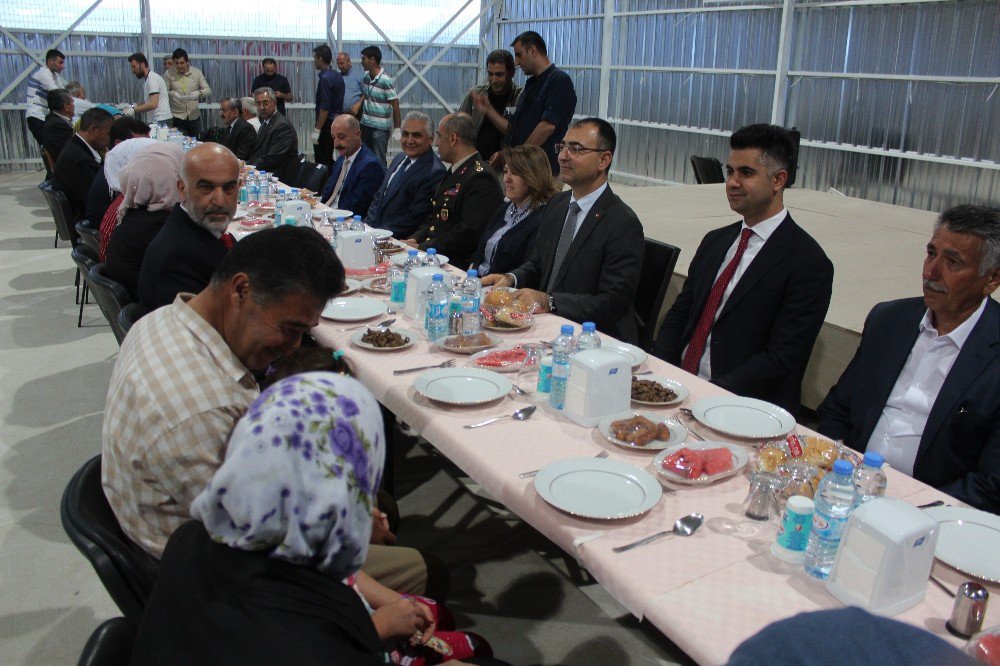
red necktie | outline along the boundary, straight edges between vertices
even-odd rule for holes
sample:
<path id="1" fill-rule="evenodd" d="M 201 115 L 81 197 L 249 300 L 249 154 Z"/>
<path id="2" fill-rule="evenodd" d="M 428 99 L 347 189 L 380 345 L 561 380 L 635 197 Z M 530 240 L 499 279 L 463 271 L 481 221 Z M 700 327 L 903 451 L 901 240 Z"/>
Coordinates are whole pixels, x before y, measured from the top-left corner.
<path id="1" fill-rule="evenodd" d="M 232 249 L 235 244 L 235 238 L 230 233 L 226 232 L 222 234 L 219 240 L 227 249 Z"/>
<path id="2" fill-rule="evenodd" d="M 704 306 L 702 313 L 683 358 L 681 366 L 687 372 L 697 374 L 701 358 L 704 352 L 709 334 L 714 323 L 715 317 L 727 287 L 732 278 L 748 244 L 753 231 L 747 228 L 742 231 L 740 239 L 735 255 L 719 276 L 714 285 Z"/>

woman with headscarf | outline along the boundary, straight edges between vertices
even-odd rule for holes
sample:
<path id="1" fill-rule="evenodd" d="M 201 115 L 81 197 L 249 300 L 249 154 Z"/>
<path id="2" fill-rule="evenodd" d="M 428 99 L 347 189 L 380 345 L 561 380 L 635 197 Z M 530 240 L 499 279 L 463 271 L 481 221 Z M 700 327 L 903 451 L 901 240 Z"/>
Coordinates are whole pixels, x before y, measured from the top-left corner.
<path id="1" fill-rule="evenodd" d="M 101 262 L 105 261 L 107 244 L 112 231 L 118 222 L 117 211 L 123 199 L 120 177 L 121 170 L 130 163 L 139 152 L 158 142 L 154 139 L 142 137 L 124 140 L 105 154 L 103 170 L 112 199 L 99 223 L 99 254 Z M 91 225 L 98 224 L 97 220 L 90 220 Z"/>
<path id="2" fill-rule="evenodd" d="M 138 300 L 138 279 L 143 258 L 147 248 L 162 226 L 180 197 L 177 186 L 184 152 L 175 143 L 155 142 L 143 148 L 118 174 L 122 193 L 122 200 L 116 211 L 116 219 L 109 238 L 104 258 L 106 276 L 124 285 L 133 301 Z"/>

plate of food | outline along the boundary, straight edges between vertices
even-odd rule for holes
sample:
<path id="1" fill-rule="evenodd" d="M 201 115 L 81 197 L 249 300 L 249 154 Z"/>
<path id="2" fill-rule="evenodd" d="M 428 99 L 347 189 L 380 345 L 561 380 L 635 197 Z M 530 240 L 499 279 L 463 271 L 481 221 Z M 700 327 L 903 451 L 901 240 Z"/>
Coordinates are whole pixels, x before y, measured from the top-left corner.
<path id="1" fill-rule="evenodd" d="M 345 281 L 345 285 L 344 290 L 340 292 L 339 296 L 346 296 L 358 292 L 362 287 L 362 282 L 357 280 L 347 278 Z"/>
<path id="2" fill-rule="evenodd" d="M 659 476 L 671 482 L 686 485 L 707 485 L 734 475 L 743 469 L 749 462 L 749 452 L 739 445 L 716 441 L 705 441 L 674 445 L 664 449 L 654 458 L 653 467 Z"/>
<path id="3" fill-rule="evenodd" d="M 248 231 L 257 231 L 268 228 L 273 227 L 273 220 L 267 217 L 251 216 L 247 216 L 239 221 L 238 225 L 241 230 Z"/>
<path id="4" fill-rule="evenodd" d="M 371 351 L 383 352 L 403 350 L 412 347 L 418 335 L 406 329 L 394 328 L 369 328 L 362 331 L 355 332 L 350 338 L 352 343 L 361 348 Z"/>
<path id="5" fill-rule="evenodd" d="M 555 508 L 577 517 L 604 520 L 624 519 L 641 515 L 651 510 L 662 499 L 663 487 L 647 473 L 629 464 L 620 461 L 590 457 L 556 461 L 542 468 L 534 478 L 534 486 L 540 497 Z"/>
<path id="6" fill-rule="evenodd" d="M 599 421 L 597 427 L 602 436 L 612 443 L 625 448 L 649 451 L 659 451 L 668 447 L 681 444 L 687 438 L 688 430 L 674 420 L 664 420 L 660 415 L 638 413 L 629 418 L 619 418 L 607 417 Z"/>
<path id="7" fill-rule="evenodd" d="M 476 368 L 439 368 L 422 373 L 413 381 L 413 387 L 418 393 L 431 400 L 457 406 L 468 406 L 485 404 L 504 398 L 512 389 L 513 385 L 508 379 L 494 372 Z"/>
<path id="8" fill-rule="evenodd" d="M 645 377 L 632 377 L 631 398 L 635 404 L 650 406 L 667 406 L 679 403 L 686 399 L 689 394 L 688 390 L 681 384 L 671 379 L 660 376 L 653 375 Z"/>
<path id="9" fill-rule="evenodd" d="M 353 298 L 346 298 L 338 297 L 330 300 L 324 309 L 321 316 L 327 319 L 346 322 L 361 321 L 381 315 L 387 310 L 384 301 L 362 296 Z"/>
<path id="10" fill-rule="evenodd" d="M 382 294 L 391 294 L 391 289 L 387 277 L 381 276 L 383 277 L 372 277 L 362 281 L 362 285 L 365 290 L 373 293 Z"/>
<path id="11" fill-rule="evenodd" d="M 446 351 L 463 354 L 472 354 L 499 345 L 501 341 L 500 336 L 481 332 L 477 334 L 466 335 L 466 334 L 446 336 L 439 339 L 434 344 Z"/>
<path id="12" fill-rule="evenodd" d="M 274 202 L 266 201 L 257 201 L 255 202 L 250 202 L 246 204 L 246 208 L 249 214 L 254 215 L 254 214 L 259 215 L 267 213 L 274 213 L 276 207 Z"/>
<path id="13" fill-rule="evenodd" d="M 525 330 L 531 327 L 534 322 L 534 317 L 529 313 L 524 312 L 516 306 L 503 306 L 491 312 L 488 308 L 480 308 L 483 316 L 483 328 L 491 331 L 506 332 Z"/>
<path id="14" fill-rule="evenodd" d="M 404 244 L 399 243 L 390 238 L 381 238 L 376 240 L 376 247 L 382 252 L 385 257 L 403 252 L 409 247 Z"/>
<path id="15" fill-rule="evenodd" d="M 486 369 L 501 373 L 518 371 L 521 367 L 527 353 L 520 344 L 514 347 L 484 350 L 471 355 L 470 360 L 475 367 Z"/>

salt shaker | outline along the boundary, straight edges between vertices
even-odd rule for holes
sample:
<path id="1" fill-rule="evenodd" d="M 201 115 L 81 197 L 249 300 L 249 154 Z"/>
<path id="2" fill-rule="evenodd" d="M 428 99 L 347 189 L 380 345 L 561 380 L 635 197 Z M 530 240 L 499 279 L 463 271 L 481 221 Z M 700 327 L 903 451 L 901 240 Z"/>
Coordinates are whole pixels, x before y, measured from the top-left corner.
<path id="1" fill-rule="evenodd" d="M 969 638 L 981 630 L 985 616 L 989 596 L 989 592 L 983 585 L 973 582 L 965 582 L 958 589 L 951 616 L 945 625 L 952 634 L 965 638 Z"/>

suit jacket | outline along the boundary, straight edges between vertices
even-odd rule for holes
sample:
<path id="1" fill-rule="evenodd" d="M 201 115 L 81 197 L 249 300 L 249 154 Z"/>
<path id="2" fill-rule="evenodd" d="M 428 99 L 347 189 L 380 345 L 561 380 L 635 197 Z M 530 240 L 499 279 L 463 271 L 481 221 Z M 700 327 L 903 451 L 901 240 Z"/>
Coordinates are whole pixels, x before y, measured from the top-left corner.
<path id="1" fill-rule="evenodd" d="M 215 269 L 229 250 L 211 232 L 195 223 L 178 203 L 146 250 L 139 273 L 138 290 L 141 304 L 150 311 L 172 302 L 178 293 L 185 292 L 197 293 L 207 286 Z"/>
<path id="2" fill-rule="evenodd" d="M 449 170 L 438 185 L 431 203 L 431 211 L 424 223 L 413 233 L 413 238 L 418 241 L 420 249 L 436 248 L 438 252 L 447 256 L 452 264 L 458 266 L 468 266 L 471 257 L 479 243 L 483 231 L 494 212 L 502 204 L 503 196 L 495 174 L 477 152 L 472 155 L 453 172 Z"/>
<path id="3" fill-rule="evenodd" d="M 542 204 L 515 226 L 504 233 L 497 244 L 488 273 L 508 273 L 521 265 L 526 258 L 536 239 L 540 222 L 546 205 Z M 494 217 L 481 234 L 479 245 L 470 262 L 472 268 L 477 268 L 485 261 L 486 244 L 495 232 L 504 225 L 506 212 L 511 204 L 503 203 L 497 211 Z"/>
<path id="4" fill-rule="evenodd" d="M 105 272 L 106 276 L 124 286 L 133 301 L 139 301 L 138 284 L 140 271 L 147 249 L 162 227 L 172 211 L 168 210 L 150 211 L 144 207 L 128 209 L 119 225 L 113 229 L 108 242 L 105 257 Z"/>
<path id="5" fill-rule="evenodd" d="M 345 179 L 337 207 L 341 209 L 350 210 L 356 215 L 366 216 L 372 201 L 385 176 L 385 168 L 380 160 L 366 145 L 362 144 Z M 345 161 L 345 156 L 340 156 L 334 163 L 333 168 L 321 196 L 321 201 L 325 202 L 332 195 Z"/>
<path id="6" fill-rule="evenodd" d="M 633 211 L 614 193 L 609 186 L 596 201 L 579 228 L 561 266 L 551 290 L 557 314 L 576 322 L 593 321 L 600 332 L 605 332 L 623 341 L 634 343 L 638 337 L 636 317 L 633 302 L 640 277 L 644 251 L 644 235 L 642 225 Z M 549 283 L 557 247 L 567 213 L 572 192 L 564 191 L 554 196 L 545 207 L 539 226 L 537 239 L 527 261 L 511 272 L 516 278 L 518 287 L 546 290 Z"/>
<path id="7" fill-rule="evenodd" d="M 298 139 L 294 128 L 284 115 L 275 112 L 265 126 L 261 119 L 261 127 L 258 132 L 255 145 L 247 161 L 262 170 L 274 173 L 289 160 L 294 158 L 298 152 Z"/>
<path id="8" fill-rule="evenodd" d="M 436 188 L 446 171 L 444 165 L 433 151 L 429 150 L 415 161 L 407 170 L 400 173 L 389 184 L 389 179 L 406 156 L 402 152 L 395 157 L 386 172 L 382 182 L 372 201 L 364 221 L 368 226 L 392 230 L 394 237 L 403 239 L 410 238 L 412 234 L 426 218 L 431 209 L 431 200 Z"/>
<path id="9" fill-rule="evenodd" d="M 245 120 L 238 116 L 232 126 L 224 129 L 220 142 L 232 151 L 238 159 L 245 160 L 249 157 L 255 147 L 257 139 L 257 134 L 253 127 Z"/>
<path id="10" fill-rule="evenodd" d="M 89 190 L 96 173 L 101 167 L 102 162 L 95 159 L 90 149 L 84 140 L 78 135 L 74 135 L 66 145 L 57 161 L 53 174 L 52 183 L 55 188 L 64 192 L 70 203 L 76 220 L 82 219 L 85 213 Z"/>
<path id="11" fill-rule="evenodd" d="M 92 222 L 93 225 L 99 226 L 112 202 L 114 198 L 111 194 L 104 170 L 102 165 L 95 174 L 87 195 L 84 218 Z"/>
<path id="12" fill-rule="evenodd" d="M 914 477 L 976 507 L 995 513 L 1000 512 L 1000 305 L 990 297 L 986 308 L 958 355 L 931 409 L 921 437 L 914 465 Z M 850 364 L 818 409 L 820 432 L 863 452 L 919 333 L 919 323 L 927 309 L 922 298 L 910 298 L 878 304 L 870 313 L 866 321 L 860 345 Z"/>
<path id="13" fill-rule="evenodd" d="M 712 382 L 739 395 L 767 400 L 797 415 L 800 406 L 802 377 L 828 308 L 832 290 L 833 266 L 819 245 L 788 215 L 770 237 L 744 273 L 721 309 L 712 328 L 710 345 Z M 675 302 L 664 318 L 655 349 L 655 355 L 675 365 L 680 365 L 683 351 L 691 338 L 728 249 L 740 234 L 742 222 L 708 232 L 690 264 L 689 276 Z"/>
<path id="14" fill-rule="evenodd" d="M 45 119 L 42 131 L 43 145 L 53 160 L 57 161 L 63 149 L 74 135 L 73 127 L 70 121 L 55 113 L 49 113 Z"/>

